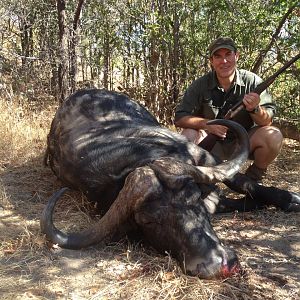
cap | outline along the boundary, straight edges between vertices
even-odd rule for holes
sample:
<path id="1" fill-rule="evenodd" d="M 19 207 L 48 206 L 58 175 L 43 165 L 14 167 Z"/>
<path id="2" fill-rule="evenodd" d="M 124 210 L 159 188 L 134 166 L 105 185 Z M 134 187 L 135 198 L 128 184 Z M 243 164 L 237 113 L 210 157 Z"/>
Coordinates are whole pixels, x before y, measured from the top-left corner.
<path id="1" fill-rule="evenodd" d="M 219 37 L 210 44 L 209 49 L 209 53 L 210 57 L 218 50 L 222 48 L 228 49 L 232 51 L 236 51 L 237 49 L 237 48 L 234 42 L 231 38 L 227 37 Z"/>

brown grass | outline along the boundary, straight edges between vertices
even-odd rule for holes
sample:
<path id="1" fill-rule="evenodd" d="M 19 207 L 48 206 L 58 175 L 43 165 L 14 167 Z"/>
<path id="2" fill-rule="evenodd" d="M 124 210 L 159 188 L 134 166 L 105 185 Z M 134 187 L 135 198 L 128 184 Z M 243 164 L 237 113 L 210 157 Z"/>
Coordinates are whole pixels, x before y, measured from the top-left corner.
<path id="1" fill-rule="evenodd" d="M 173 259 L 167 255 L 160 255 L 155 251 L 140 244 L 133 244 L 125 240 L 112 244 L 102 244 L 86 250 L 78 251 L 64 250 L 54 247 L 50 248 L 39 229 L 39 217 L 48 197 L 61 186 L 49 169 L 42 166 L 42 159 L 46 136 L 56 107 L 50 106 L 38 111 L 23 105 L 18 105 L 0 100 L 0 217 L 1 242 L 0 251 L 0 299 L 204 299 L 299 299 L 300 265 L 299 253 L 300 249 L 299 222 L 299 214 L 292 213 L 288 214 L 272 209 L 240 214 L 235 213 L 213 216 L 214 228 L 225 243 L 236 248 L 246 274 L 225 280 L 202 280 L 184 275 Z M 299 160 L 300 144 L 286 139 L 282 154 L 272 166 L 266 183 L 299 192 Z M 65 196 L 57 208 L 56 221 L 59 227 L 68 230 L 89 226 L 99 218 L 81 194 L 73 192 Z"/>

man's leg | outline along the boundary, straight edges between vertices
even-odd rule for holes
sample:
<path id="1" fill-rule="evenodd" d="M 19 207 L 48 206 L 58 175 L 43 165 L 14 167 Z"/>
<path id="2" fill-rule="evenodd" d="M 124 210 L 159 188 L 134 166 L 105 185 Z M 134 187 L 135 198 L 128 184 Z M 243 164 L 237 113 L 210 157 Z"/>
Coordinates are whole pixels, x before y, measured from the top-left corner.
<path id="1" fill-rule="evenodd" d="M 250 152 L 254 160 L 252 165 L 246 170 L 246 174 L 250 177 L 255 180 L 260 181 L 267 171 L 267 167 L 271 164 L 278 155 L 280 151 L 282 145 L 283 137 L 279 129 L 275 127 L 271 126 L 265 126 L 261 127 L 255 127 L 249 131 L 250 143 Z"/>
<path id="2" fill-rule="evenodd" d="M 181 134 L 185 136 L 188 140 L 196 144 L 197 146 L 207 135 L 207 133 L 203 130 L 198 130 L 187 128 L 186 128 L 182 130 Z"/>
<path id="3" fill-rule="evenodd" d="M 187 129 L 183 129 L 181 133 L 183 135 L 190 141 L 198 145 L 207 135 L 206 131 L 204 130 Z M 229 159 L 228 158 L 232 151 L 231 152 L 232 147 L 228 148 L 224 148 L 222 144 L 221 144 L 217 141 L 216 143 L 211 150 L 210 153 L 221 160 Z"/>

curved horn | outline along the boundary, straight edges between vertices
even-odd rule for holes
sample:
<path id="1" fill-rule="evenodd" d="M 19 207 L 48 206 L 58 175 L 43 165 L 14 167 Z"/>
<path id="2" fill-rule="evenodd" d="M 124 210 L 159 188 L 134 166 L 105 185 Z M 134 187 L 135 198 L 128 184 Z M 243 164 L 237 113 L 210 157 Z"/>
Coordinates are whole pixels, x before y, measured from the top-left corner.
<path id="1" fill-rule="evenodd" d="M 218 120 L 209 121 L 208 124 L 216 124 L 225 126 L 232 130 L 235 135 L 236 139 L 236 144 L 233 152 L 229 160 L 214 167 L 206 167 L 198 166 L 197 168 L 202 174 L 206 175 L 206 180 L 210 183 L 214 183 L 218 181 L 223 181 L 226 179 L 230 178 L 236 174 L 244 163 L 246 162 L 249 156 L 250 148 L 248 133 L 242 126 L 235 122 L 230 120 L 220 119 L 216 119 Z M 199 177 L 202 179 L 203 176 Z"/>
<path id="2" fill-rule="evenodd" d="M 231 129 L 237 137 L 237 143 L 232 155 L 231 154 L 232 159 L 213 167 L 197 166 L 191 165 L 170 157 L 166 157 L 156 160 L 149 165 L 158 175 L 159 177 L 163 177 L 170 185 L 175 186 L 180 185 L 185 179 L 188 176 L 192 177 L 196 182 L 203 183 L 213 183 L 226 180 L 226 179 L 230 178 L 236 174 L 247 159 L 249 155 L 249 142 L 248 135 L 245 129 L 237 123 L 233 121 L 219 119 L 221 120 L 214 120 L 209 122 L 209 124 L 218 124 L 223 125 Z"/>
<path id="3" fill-rule="evenodd" d="M 55 206 L 60 197 L 66 192 L 67 188 L 63 188 L 54 194 L 49 200 L 41 216 L 40 224 L 42 232 L 46 234 L 46 238 L 63 248 L 74 249 L 81 249 L 100 242 L 105 238 L 111 235 L 117 231 L 121 224 L 125 222 L 136 208 L 149 194 L 153 192 L 153 188 L 158 187 L 158 182 L 151 169 L 146 167 L 142 167 L 137 169 L 128 175 L 124 185 L 118 196 L 105 215 L 92 227 L 80 232 L 67 234 L 57 229 L 53 223 L 53 218 L 52 218 Z"/>

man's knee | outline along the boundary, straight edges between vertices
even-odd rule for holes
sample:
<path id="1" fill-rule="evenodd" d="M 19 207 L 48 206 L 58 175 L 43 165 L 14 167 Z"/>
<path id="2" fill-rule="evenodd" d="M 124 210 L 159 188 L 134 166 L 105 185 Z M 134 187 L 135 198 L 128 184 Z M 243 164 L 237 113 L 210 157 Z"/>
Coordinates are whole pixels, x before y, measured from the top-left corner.
<path id="1" fill-rule="evenodd" d="M 207 134 L 202 130 L 197 130 L 189 128 L 186 128 L 182 130 L 181 134 L 185 136 L 188 140 L 196 144 L 199 144 Z"/>
<path id="2" fill-rule="evenodd" d="M 269 148 L 277 152 L 279 152 L 281 148 L 283 140 L 283 136 L 280 130 L 276 127 L 272 126 L 268 126 L 267 132 L 265 137 Z"/>
<path id="3" fill-rule="evenodd" d="M 266 147 L 270 150 L 272 151 L 279 152 L 280 151 L 283 140 L 283 136 L 281 132 L 277 127 L 271 126 L 264 126 L 258 128 L 251 134 L 250 135 L 250 144 L 252 144 L 254 148 L 259 147 Z"/>

